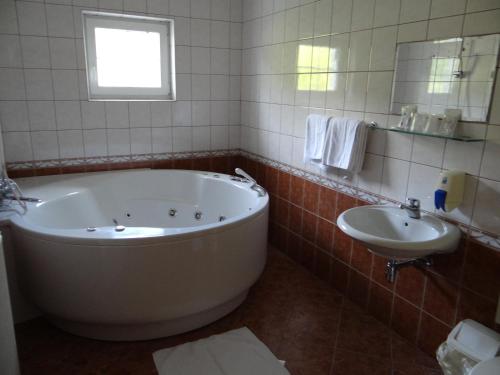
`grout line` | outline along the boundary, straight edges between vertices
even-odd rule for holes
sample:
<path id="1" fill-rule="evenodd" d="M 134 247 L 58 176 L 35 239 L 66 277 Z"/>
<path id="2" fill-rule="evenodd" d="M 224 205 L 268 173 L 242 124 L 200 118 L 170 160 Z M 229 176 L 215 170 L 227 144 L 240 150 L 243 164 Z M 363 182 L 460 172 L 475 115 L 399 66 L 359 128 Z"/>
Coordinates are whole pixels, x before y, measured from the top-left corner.
<path id="1" fill-rule="evenodd" d="M 344 313 L 345 301 L 347 297 L 343 294 L 341 292 L 342 298 L 342 300 L 340 308 L 340 312 L 338 321 L 336 329 L 336 334 L 335 336 L 333 349 L 332 360 L 330 369 L 329 374 L 333 375 L 333 371 L 338 347 L 339 340 L 341 327 L 342 327 L 342 321 Z"/>
<path id="2" fill-rule="evenodd" d="M 25 99 L 24 102 L 24 106 L 27 112 L 29 139 L 31 151 L 31 155 L 34 160 L 35 156 L 33 144 L 32 129 L 32 120 L 30 115 L 29 104 L 27 100 L 28 95 L 27 92 L 26 75 L 23 67 L 22 69 L 24 92 Z M 16 25 L 18 32 L 16 35 L 18 41 L 18 45 L 20 52 L 21 64 L 24 68 L 24 57 L 22 45 L 22 40 L 19 34 L 19 17 L 17 13 L 17 8 L 14 2 L 14 6 L 16 10 Z M 2 144 L 3 153 L 5 154 L 5 148 Z M 1 125 L 0 123 L 1 134 L 6 133 L 1 129 Z M 3 160 L 3 164 L 7 161 Z"/>

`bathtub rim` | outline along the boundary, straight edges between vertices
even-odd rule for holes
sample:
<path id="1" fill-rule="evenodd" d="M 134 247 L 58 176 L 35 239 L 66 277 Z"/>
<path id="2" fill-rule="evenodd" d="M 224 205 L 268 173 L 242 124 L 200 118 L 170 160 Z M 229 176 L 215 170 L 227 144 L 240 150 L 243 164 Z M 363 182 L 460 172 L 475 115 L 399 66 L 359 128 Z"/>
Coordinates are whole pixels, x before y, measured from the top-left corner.
<path id="1" fill-rule="evenodd" d="M 154 244 L 160 242 L 164 242 L 168 239 L 186 239 L 223 231 L 231 227 L 240 225 L 244 222 L 265 214 L 269 210 L 270 198 L 266 190 L 266 196 L 257 196 L 257 205 L 250 211 L 233 216 L 222 222 L 216 222 L 198 226 L 174 228 L 152 227 L 137 227 L 127 226 L 123 232 L 116 232 L 114 227 L 100 227 L 94 232 L 88 232 L 86 228 L 70 229 L 61 229 L 46 227 L 24 220 L 24 216 L 17 212 L 7 216 L 7 220 L 14 230 L 22 230 L 33 237 L 37 237 L 52 241 L 58 241 L 70 244 L 94 245 L 109 245 L 124 246 L 138 244 Z M 215 175 L 224 176 L 229 179 L 232 175 L 205 171 L 173 169 L 158 170 L 152 169 L 132 169 L 117 171 L 95 172 L 72 174 L 71 176 L 77 178 L 89 176 L 151 171 L 159 172 L 166 171 L 197 173 L 211 176 Z M 258 194 L 247 185 L 241 186 L 235 182 L 223 181 L 239 188 L 245 188 L 255 194 Z M 53 183 L 66 180 L 58 174 Z M 38 177 L 29 177 L 24 179 L 32 181 Z M 31 206 L 37 203 L 28 203 L 28 213 Z M 135 231 L 137 235 L 130 235 L 130 231 Z M 35 188 L 40 185 L 36 185 L 29 188 Z M 51 176 L 39 176 L 43 177 L 53 177 Z"/>

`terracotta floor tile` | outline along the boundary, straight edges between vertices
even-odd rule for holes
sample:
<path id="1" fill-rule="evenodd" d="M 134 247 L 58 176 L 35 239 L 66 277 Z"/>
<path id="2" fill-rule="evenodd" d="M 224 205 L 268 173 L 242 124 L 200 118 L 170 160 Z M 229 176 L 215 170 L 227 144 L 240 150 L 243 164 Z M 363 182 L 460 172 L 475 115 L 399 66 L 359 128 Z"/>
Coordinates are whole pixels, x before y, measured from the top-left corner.
<path id="1" fill-rule="evenodd" d="M 332 286 L 342 293 L 344 293 L 347 291 L 347 287 L 349 274 L 349 268 L 343 263 L 333 258 L 331 266 L 332 267 L 331 274 L 331 280 Z"/>
<path id="2" fill-rule="evenodd" d="M 315 273 L 317 277 L 326 282 L 329 282 L 330 280 L 331 263 L 332 259 L 330 255 L 324 252 L 320 249 L 316 252 L 316 264 Z"/>
<path id="3" fill-rule="evenodd" d="M 384 325 L 368 314 L 364 312 L 359 308 L 351 304 L 346 304 L 342 312 L 340 328 L 337 344 L 337 348 L 352 351 L 364 355 L 371 355 L 385 360 L 391 358 L 391 344 L 390 339 L 391 331 Z"/>
<path id="4" fill-rule="evenodd" d="M 435 358 L 435 357 L 428 355 L 416 347 L 414 343 L 409 342 L 397 334 L 392 334 L 392 356 L 394 365 L 399 364 L 403 364 L 409 367 L 415 366 L 418 367 L 422 367 L 434 369 L 439 369 L 439 366 Z"/>
<path id="5" fill-rule="evenodd" d="M 351 270 L 350 274 L 350 278 L 347 295 L 350 299 L 362 307 L 366 307 L 368 299 L 369 286 L 370 280 L 363 275 L 353 270 Z"/>
<path id="6" fill-rule="evenodd" d="M 331 375 L 366 375 L 370 374 L 377 375 L 391 375 L 391 362 L 390 357 L 385 358 L 381 358 L 364 354 L 362 355 L 359 353 L 341 349 L 336 351 Z"/>
<path id="7" fill-rule="evenodd" d="M 395 374 L 435 374 L 434 359 L 414 349 L 409 343 L 395 335 L 390 329 L 347 300 L 327 283 L 320 280 L 279 251 L 271 250 L 265 271 L 251 290 L 246 301 L 237 309 L 225 317 L 205 327 L 176 336 L 140 342 L 107 342 L 88 339 L 70 335 L 53 327 L 41 317 L 16 326 L 16 333 L 23 375 L 68 374 L 145 375 L 156 374 L 151 354 L 156 350 L 177 345 L 244 326 L 248 327 L 281 359 L 285 360 L 292 375 L 319 375 L 342 374 L 355 375 L 390 374 L 393 368 Z M 332 273 L 340 280 L 347 275 L 348 269 L 342 274 L 340 263 L 332 258 Z M 395 363 L 391 368 L 391 344 Z M 288 237 L 295 236 L 288 231 Z"/>

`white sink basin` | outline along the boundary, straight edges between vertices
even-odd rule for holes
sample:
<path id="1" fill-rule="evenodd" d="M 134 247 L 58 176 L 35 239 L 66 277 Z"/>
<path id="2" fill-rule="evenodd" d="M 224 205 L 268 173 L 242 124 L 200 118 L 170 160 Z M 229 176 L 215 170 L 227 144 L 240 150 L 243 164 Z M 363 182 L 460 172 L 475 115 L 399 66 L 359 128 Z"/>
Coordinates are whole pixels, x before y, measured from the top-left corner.
<path id="1" fill-rule="evenodd" d="M 337 224 L 342 231 L 353 238 L 362 242 L 373 252 L 384 257 L 398 259 L 410 259 L 423 257 L 435 253 L 446 253 L 455 251 L 460 241 L 460 230 L 455 226 L 430 215 L 422 214 L 420 219 L 409 218 L 406 211 L 394 206 L 362 206 L 347 210 L 338 217 Z"/>

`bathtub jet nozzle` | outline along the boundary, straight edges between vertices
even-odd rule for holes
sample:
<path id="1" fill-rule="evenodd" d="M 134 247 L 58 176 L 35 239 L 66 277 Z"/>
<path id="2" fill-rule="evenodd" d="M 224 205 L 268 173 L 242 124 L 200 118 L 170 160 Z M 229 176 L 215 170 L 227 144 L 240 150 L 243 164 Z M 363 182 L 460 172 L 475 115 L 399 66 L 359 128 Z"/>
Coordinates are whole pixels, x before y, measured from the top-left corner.
<path id="1" fill-rule="evenodd" d="M 121 232 L 125 230 L 127 228 L 124 226 L 119 224 L 117 220 L 117 219 L 114 218 L 112 219 L 114 224 L 115 224 L 115 231 L 117 232 Z"/>

